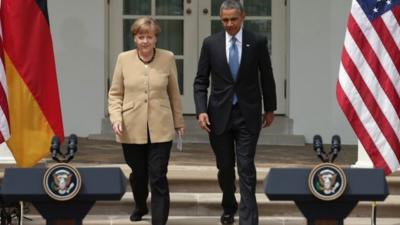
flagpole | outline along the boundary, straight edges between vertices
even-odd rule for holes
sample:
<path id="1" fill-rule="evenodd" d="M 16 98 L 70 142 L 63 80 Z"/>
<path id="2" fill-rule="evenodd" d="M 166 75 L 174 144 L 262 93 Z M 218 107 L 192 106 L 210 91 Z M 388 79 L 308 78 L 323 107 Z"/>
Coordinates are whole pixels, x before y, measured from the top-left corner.
<path id="1" fill-rule="evenodd" d="M 11 164 L 15 165 L 16 163 L 16 162 L 6 143 L 2 143 L 1 145 L 0 143 L 0 165 L 7 165 Z"/>
<path id="2" fill-rule="evenodd" d="M 351 166 L 354 168 L 373 168 L 373 164 L 371 160 L 363 146 L 359 140 L 358 141 L 358 147 L 357 162 Z"/>

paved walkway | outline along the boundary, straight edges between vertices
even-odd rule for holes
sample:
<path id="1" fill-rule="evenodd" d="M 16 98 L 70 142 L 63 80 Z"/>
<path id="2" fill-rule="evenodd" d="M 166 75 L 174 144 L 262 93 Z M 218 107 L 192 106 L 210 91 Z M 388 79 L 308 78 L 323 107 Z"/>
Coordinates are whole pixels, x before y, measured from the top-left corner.
<path id="1" fill-rule="evenodd" d="M 272 146 L 260 145 L 257 147 L 256 160 L 256 165 L 262 167 L 296 167 L 313 166 L 321 162 L 320 161 L 313 150 L 312 145 L 308 144 L 304 146 Z M 95 140 L 91 140 L 84 138 L 79 138 L 78 149 L 73 163 L 110 164 L 124 163 L 121 145 L 113 141 Z M 209 144 L 183 144 L 183 152 L 180 152 L 173 146 L 170 159 L 170 165 L 199 165 L 215 166 L 215 160 L 214 155 Z M 335 163 L 344 166 L 348 166 L 355 163 L 357 159 L 357 146 L 353 145 L 344 145 Z M 325 151 L 330 151 L 329 145 L 325 146 Z"/>

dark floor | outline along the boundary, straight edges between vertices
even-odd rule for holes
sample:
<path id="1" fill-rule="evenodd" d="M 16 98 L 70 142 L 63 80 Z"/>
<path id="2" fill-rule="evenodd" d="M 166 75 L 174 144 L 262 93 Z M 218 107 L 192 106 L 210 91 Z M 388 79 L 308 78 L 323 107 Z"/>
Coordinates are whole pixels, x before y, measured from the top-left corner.
<path id="1" fill-rule="evenodd" d="M 313 150 L 312 145 L 303 146 L 258 146 L 256 156 L 256 166 L 275 167 L 294 167 L 313 166 L 321 162 L 320 161 Z M 73 161 L 74 163 L 109 164 L 124 163 L 121 145 L 113 141 L 107 141 L 91 140 L 84 138 L 79 138 L 78 150 Z M 215 159 L 209 144 L 183 144 L 183 152 L 179 152 L 174 145 L 171 154 L 170 165 L 215 165 Z M 342 146 L 342 150 L 334 163 L 344 166 L 348 166 L 355 163 L 357 159 L 357 145 L 346 145 Z M 325 151 L 330 151 L 329 145 L 325 145 Z"/>

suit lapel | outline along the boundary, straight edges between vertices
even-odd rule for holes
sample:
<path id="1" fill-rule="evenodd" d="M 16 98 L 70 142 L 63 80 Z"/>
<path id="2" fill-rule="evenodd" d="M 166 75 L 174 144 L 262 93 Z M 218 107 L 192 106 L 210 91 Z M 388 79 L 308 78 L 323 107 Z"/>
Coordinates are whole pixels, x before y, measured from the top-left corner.
<path id="1" fill-rule="evenodd" d="M 238 71 L 237 80 L 239 79 L 244 72 L 245 68 L 244 68 L 246 64 L 246 60 L 248 57 L 249 52 L 248 52 L 250 45 L 248 36 L 246 31 L 243 28 L 242 37 L 242 49 L 241 58 Z"/>
<path id="2" fill-rule="evenodd" d="M 222 31 L 218 37 L 217 43 L 219 43 L 218 48 L 218 55 L 220 56 L 219 59 L 221 59 L 221 62 L 224 68 L 223 68 L 226 72 L 222 74 L 227 74 L 227 78 L 232 81 L 233 81 L 233 77 L 231 73 L 229 65 L 227 60 L 226 49 L 226 36 L 225 31 Z M 221 44 L 222 43 L 224 44 Z"/>

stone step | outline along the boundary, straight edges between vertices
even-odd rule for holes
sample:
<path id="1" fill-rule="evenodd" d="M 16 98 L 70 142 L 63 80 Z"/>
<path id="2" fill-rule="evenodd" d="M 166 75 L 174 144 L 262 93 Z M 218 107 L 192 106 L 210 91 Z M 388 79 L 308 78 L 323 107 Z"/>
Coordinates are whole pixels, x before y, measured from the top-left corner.
<path id="1" fill-rule="evenodd" d="M 130 225 L 134 224 L 141 225 L 151 225 L 151 219 L 149 215 L 144 216 L 142 221 L 133 223 L 129 219 L 129 214 L 125 215 L 89 215 L 83 220 L 83 224 L 88 225 Z M 218 216 L 201 216 L 203 217 L 195 216 L 170 216 L 168 221 L 168 225 L 220 225 L 219 218 Z M 259 217 L 259 225 L 307 225 L 306 219 L 302 217 Z M 352 217 L 345 219 L 344 224 L 349 225 L 363 225 L 370 224 L 371 219 L 368 217 Z M 35 215 L 25 215 L 32 220 L 25 219 L 23 222 L 24 225 L 40 225 L 45 224 L 45 220 L 41 216 Z M 382 225 L 399 225 L 399 218 L 377 218 L 377 224 Z M 234 225 L 238 225 L 238 217 L 235 217 L 235 221 Z"/>
<path id="2" fill-rule="evenodd" d="M 218 193 L 170 193 L 171 203 L 170 215 L 179 216 L 218 216 L 221 212 L 221 204 L 222 194 Z M 262 193 L 256 195 L 260 215 L 265 216 L 279 216 L 283 217 L 292 216 L 301 216 L 301 213 L 292 201 L 271 201 Z M 120 201 L 99 201 L 90 212 L 90 214 L 103 215 L 110 214 L 110 210 L 113 214 L 120 213 L 130 213 L 133 208 L 133 200 L 132 193 L 126 193 Z M 381 218 L 399 218 L 400 223 L 400 196 L 389 195 L 385 201 L 381 202 L 377 202 L 377 215 Z M 359 217 L 368 217 L 371 213 L 371 202 L 360 202 L 353 211 L 351 215 Z M 238 201 L 240 201 L 240 194 L 235 194 Z"/>
<path id="3" fill-rule="evenodd" d="M 170 198 L 171 202 L 170 207 L 170 216 L 217 216 L 221 214 L 221 204 L 222 194 L 218 193 L 170 193 Z M 256 195 L 259 213 L 260 216 L 277 217 L 300 217 L 303 215 L 292 201 L 271 201 L 262 193 Z M 102 215 L 115 216 L 128 215 L 132 212 L 134 204 L 132 194 L 131 192 L 126 192 L 120 201 L 97 201 L 89 213 L 89 215 Z M 389 195 L 385 201 L 381 202 L 377 202 L 377 214 L 379 218 L 398 218 L 400 224 L 400 196 Z M 349 216 L 356 217 L 369 217 L 371 214 L 371 208 L 372 202 L 362 201 L 356 207 Z M 31 204 L 29 207 L 29 214 L 38 214 Z M 239 203 L 240 201 L 240 195 L 236 193 L 236 197 Z M 148 200 L 148 206 L 150 203 L 151 194 Z"/>
<path id="4" fill-rule="evenodd" d="M 199 167 L 197 166 L 169 166 L 168 175 L 168 179 L 170 187 L 170 192 L 185 192 L 208 193 L 219 192 L 220 190 L 217 179 L 217 172 L 218 172 L 216 167 L 204 166 Z M 265 177 L 269 170 L 269 168 L 257 168 L 257 191 L 263 194 L 264 186 L 264 181 Z M 121 168 L 127 178 L 129 177 L 130 171 L 129 166 L 121 166 Z M 236 175 L 237 181 L 237 186 L 239 189 L 238 179 L 238 175 Z M 130 190 L 130 185 L 128 185 L 126 190 Z"/>

